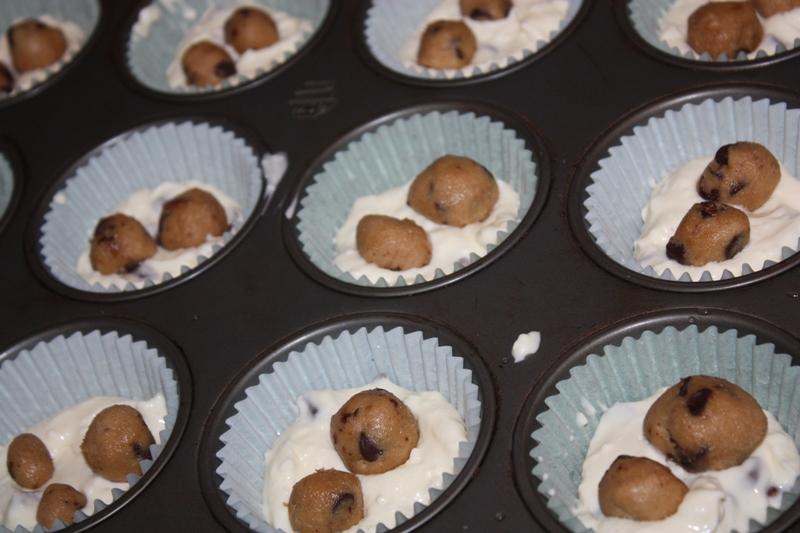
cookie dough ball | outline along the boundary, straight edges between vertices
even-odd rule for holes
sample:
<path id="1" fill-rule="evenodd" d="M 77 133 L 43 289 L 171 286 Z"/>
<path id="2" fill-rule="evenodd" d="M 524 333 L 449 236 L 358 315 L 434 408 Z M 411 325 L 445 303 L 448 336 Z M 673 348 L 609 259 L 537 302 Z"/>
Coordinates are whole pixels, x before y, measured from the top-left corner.
<path id="1" fill-rule="evenodd" d="M 90 248 L 90 261 L 93 268 L 103 274 L 114 274 L 131 272 L 143 261 L 156 253 L 157 249 L 155 241 L 138 221 L 133 218 L 123 214 L 114 214 L 99 221 L 95 229 Z"/>
<path id="2" fill-rule="evenodd" d="M 779 162 L 768 149 L 758 143 L 748 142 L 739 142 L 720 147 L 714 158 L 705 169 L 698 182 L 697 188 L 701 198 L 741 206 L 753 211 L 759 208 L 771 197 L 781 178 L 781 171 Z"/>
<path id="3" fill-rule="evenodd" d="M 363 497 L 359 479 L 353 474 L 332 469 L 319 470 L 297 482 L 292 489 L 288 504 L 289 518 L 293 531 L 301 533 L 333 533 L 346 530 L 358 524 L 364 517 Z"/>
<path id="4" fill-rule="evenodd" d="M 652 445 L 691 473 L 722 470 L 741 464 L 762 443 L 767 431 L 767 417 L 754 398 L 738 386 L 721 378 L 699 375 L 688 377 L 670 388 L 651 406 L 645 418 L 643 426 L 645 436 Z"/>
<path id="5" fill-rule="evenodd" d="M 358 393 L 349 399 L 331 419 L 331 437 L 335 448 L 347 468 L 352 472 L 358 474 L 380 474 L 391 470 L 405 463 L 419 439 L 419 427 L 416 419 L 407 406 L 393 394 L 383 389 L 376 388 Z"/>
<path id="6" fill-rule="evenodd" d="M 14 86 L 14 80 L 13 76 L 8 68 L 4 63 L 0 62 L 0 93 L 8 93 L 12 91 Z"/>
<path id="7" fill-rule="evenodd" d="M 373 263 L 382 268 L 397 271 L 422 267 L 430 263 L 432 255 L 432 248 L 427 234 L 424 229 L 409 219 L 400 220 L 393 217 L 381 215 L 367 215 L 358 222 L 356 233 L 356 241 L 359 254 L 369 263 Z"/>
<path id="8" fill-rule="evenodd" d="M 7 32 L 9 46 L 12 60 L 17 71 L 21 73 L 49 66 L 59 60 L 67 49 L 67 41 L 61 30 L 48 26 L 40 21 L 27 19 L 19 22 L 10 27 Z"/>
<path id="9" fill-rule="evenodd" d="M 762 17 L 767 18 L 775 14 L 783 13 L 791 10 L 800 7 L 800 0 L 750 0 L 758 12 Z"/>
<path id="10" fill-rule="evenodd" d="M 648 458 L 621 455 L 613 462 L 599 483 L 599 502 L 602 512 L 607 516 L 642 521 L 650 521 L 661 520 L 676 513 L 689 488 L 671 472 L 669 468 Z"/>
<path id="11" fill-rule="evenodd" d="M 36 519 L 38 523 L 48 529 L 52 528 L 56 519 L 61 519 L 67 526 L 73 523 L 75 513 L 87 505 L 87 499 L 85 495 L 68 484 L 63 484 L 55 483 L 48 486 L 44 492 L 37 508 Z"/>
<path id="12" fill-rule="evenodd" d="M 708 52 L 713 59 L 724 53 L 732 60 L 742 51 L 748 53 L 754 51 L 759 46 L 764 34 L 763 28 L 758 18 L 755 8 L 748 2 L 734 1 L 708 3 L 695 10 L 688 19 L 688 43 L 698 55 Z"/>
<path id="13" fill-rule="evenodd" d="M 159 222 L 159 230 L 158 239 L 161 246 L 168 250 L 194 247 L 203 244 L 207 239 L 207 235 L 220 236 L 230 228 L 224 208 L 213 195 L 201 189 L 193 188 L 167 202 L 163 206 Z"/>
<path id="14" fill-rule="evenodd" d="M 459 0 L 461 14 L 475 20 L 482 21 L 503 19 L 507 17 L 512 5 L 511 0 Z"/>
<path id="15" fill-rule="evenodd" d="M 151 459 L 150 447 L 155 441 L 142 416 L 135 408 L 125 405 L 114 405 L 103 410 L 95 416 L 88 429 L 81 445 L 81 450 L 88 465 L 94 473 L 110 481 L 117 482 L 125 482 L 128 474 L 142 475 L 140 460 Z"/>
<path id="16" fill-rule="evenodd" d="M 280 40 L 276 24 L 270 15 L 259 9 L 248 7 L 244 7 L 235 11 L 227 21 L 224 28 L 226 42 L 230 45 L 240 54 L 250 49 L 256 50 L 270 46 Z"/>
<path id="17" fill-rule="evenodd" d="M 422 36 L 417 58 L 417 62 L 422 66 L 437 69 L 458 69 L 470 64 L 477 48 L 476 38 L 470 28 L 462 21 L 438 20 L 428 25 Z"/>
<path id="18" fill-rule="evenodd" d="M 44 443 L 36 435 L 25 433 L 15 437 L 7 448 L 7 468 L 10 475 L 18 484 L 27 489 L 35 489 L 44 485 L 51 477 L 54 471 L 54 465 L 50 454 Z"/>
<path id="19" fill-rule="evenodd" d="M 415 178 L 409 190 L 408 205 L 424 216 L 437 223 L 460 227 L 485 220 L 491 213 L 499 197 L 499 189 L 494 177 L 486 168 L 470 158 L 446 155 L 436 160 Z"/>
<path id="20" fill-rule="evenodd" d="M 237 73 L 236 65 L 227 52 L 222 48 L 208 41 L 200 41 L 187 49 L 182 58 L 182 67 L 188 84 L 203 87 L 210 85 L 218 85 L 227 78 Z"/>
<path id="21" fill-rule="evenodd" d="M 737 254 L 749 243 L 750 235 L 749 218 L 744 212 L 731 206 L 714 202 L 701 202 L 694 205 L 682 219 L 675 233 L 670 239 L 666 246 L 667 257 L 683 265 L 702 266 L 713 261 L 718 262 L 733 258 Z"/>

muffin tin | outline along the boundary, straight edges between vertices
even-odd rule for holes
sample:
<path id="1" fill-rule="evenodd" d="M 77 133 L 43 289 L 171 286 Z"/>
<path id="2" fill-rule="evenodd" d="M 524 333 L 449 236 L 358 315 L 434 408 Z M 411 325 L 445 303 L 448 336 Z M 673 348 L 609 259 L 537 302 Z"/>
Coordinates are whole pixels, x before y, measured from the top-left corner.
<path id="1" fill-rule="evenodd" d="M 657 50 L 636 34 L 628 16 L 628 1 L 582 2 L 570 22 L 548 45 L 511 67 L 453 81 L 412 77 L 383 67 L 369 52 L 365 32 L 370 0 L 331 2 L 315 34 L 296 56 L 259 79 L 222 91 L 199 94 L 169 94 L 139 83 L 127 63 L 130 32 L 146 2 L 101 1 L 97 27 L 70 65 L 24 95 L 0 101 L 0 154 L 14 177 L 9 202 L 0 218 L 0 288 L 0 352 L 9 355 L 59 333 L 119 330 L 158 347 L 174 366 L 180 392 L 180 411 L 166 450 L 134 488 L 96 516 L 66 529 L 70 531 L 250 531 L 226 502 L 217 456 L 234 406 L 261 374 L 294 350 L 349 331 L 402 328 L 454 348 L 474 372 L 481 401 L 481 427 L 473 450 L 460 473 L 432 505 L 397 527 L 395 531 L 567 531 L 540 492 L 531 436 L 546 398 L 556 393 L 555 385 L 591 354 L 651 331 L 717 328 L 769 345 L 795 362 L 800 355 L 800 275 L 795 254 L 757 273 L 720 281 L 678 282 L 641 275 L 608 258 L 587 229 L 584 204 L 589 177 L 619 138 L 669 110 L 710 99 L 767 97 L 798 108 L 796 49 L 755 60 L 728 63 L 693 61 Z M 367 287 L 338 280 L 316 268 L 299 245 L 296 217 L 308 185 L 351 142 L 396 119 L 420 113 L 451 112 L 491 116 L 515 130 L 535 163 L 537 190 L 527 215 L 499 246 L 464 269 L 431 281 L 400 287 Z M 234 132 L 260 157 L 267 154 L 268 178 L 244 229 L 216 255 L 189 274 L 148 289 L 105 294 L 74 290 L 55 280 L 41 260 L 39 236 L 46 206 L 87 154 L 96 154 L 131 132 L 164 122 L 220 125 Z M 516 364 L 510 350 L 518 334 L 541 331 L 539 351 Z M 800 515 L 797 502 L 764 530 L 789 531 Z"/>

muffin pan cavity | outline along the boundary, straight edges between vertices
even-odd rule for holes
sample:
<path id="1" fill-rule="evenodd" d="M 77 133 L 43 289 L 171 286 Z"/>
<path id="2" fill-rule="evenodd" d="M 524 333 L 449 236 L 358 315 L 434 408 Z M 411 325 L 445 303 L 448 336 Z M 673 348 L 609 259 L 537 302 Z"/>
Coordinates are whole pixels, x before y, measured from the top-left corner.
<path id="1" fill-rule="evenodd" d="M 757 281 L 786 270 L 797 264 L 800 235 L 792 226 L 777 235 L 783 239 L 776 246 L 769 246 L 754 233 L 750 249 L 722 263 L 712 262 L 703 267 L 684 266 L 667 258 L 645 267 L 635 255 L 634 244 L 642 232 L 644 209 L 658 183 L 688 161 L 706 155 L 710 161 L 721 146 L 740 141 L 758 142 L 768 148 L 790 174 L 796 177 L 800 171 L 796 155 L 798 147 L 797 131 L 800 115 L 796 98 L 788 94 L 756 88 L 737 87 L 709 89 L 666 99 L 633 113 L 611 129 L 589 152 L 573 180 L 570 201 L 570 220 L 581 242 L 593 258 L 614 273 L 646 285 L 673 290 L 715 290 Z M 746 257 L 759 248 L 758 260 L 748 264 Z M 764 207 L 764 212 L 781 211 L 770 205 Z M 793 220 L 791 207 L 787 212 L 787 221 Z M 757 209 L 751 216 L 751 227 L 755 216 Z M 696 203 L 703 200 L 697 195 Z"/>
<path id="2" fill-rule="evenodd" d="M 599 333 L 569 351 L 535 387 L 524 408 L 522 418 L 516 430 L 514 447 L 515 473 L 522 497 L 532 514 L 549 531 L 588 531 L 574 515 L 583 463 L 591 439 L 604 412 L 615 403 L 643 400 L 662 387 L 674 385 L 686 376 L 703 374 L 720 377 L 736 384 L 752 395 L 762 408 L 774 415 L 796 444 L 800 444 L 797 391 L 800 386 L 800 343 L 785 332 L 751 317 L 713 309 L 675 309 L 631 319 Z M 785 493 L 778 509 L 769 508 L 766 524 L 758 524 L 750 531 L 757 531 L 777 521 L 769 531 L 795 520 L 800 512 L 800 506 L 796 503 L 800 489 L 800 481 Z"/>
<path id="3" fill-rule="evenodd" d="M 92 36 L 100 18 L 100 5 L 98 0 L 27 0 L 23 2 L 3 2 L 0 6 L 0 61 L 10 70 L 14 80 L 14 88 L 6 93 L 0 90 L 0 101 L 27 92 L 48 80 L 64 69 L 86 45 Z M 59 59 L 48 66 L 19 73 L 13 64 L 7 33 L 8 28 L 24 19 L 34 19 L 62 32 L 66 41 L 66 49 Z"/>
<path id="4" fill-rule="evenodd" d="M 141 127 L 113 139 L 83 157 L 69 168 L 51 189 L 39 210 L 42 214 L 31 231 L 37 246 L 36 253 L 49 278 L 73 292 L 102 294 L 149 293 L 163 284 L 168 285 L 189 277 L 212 264 L 245 235 L 254 222 L 253 214 L 265 205 L 266 179 L 277 182 L 281 176 L 269 176 L 269 171 L 261 170 L 274 168 L 271 162 L 285 156 L 272 156 L 228 127 L 200 121 L 177 121 Z M 103 277 L 91 283 L 79 274 L 79 263 L 87 265 L 81 255 L 87 251 L 97 220 L 112 213 L 116 206 L 136 191 L 154 189 L 165 182 L 183 183 L 189 181 L 199 182 L 199 187 L 210 186 L 223 193 L 235 203 L 228 211 L 229 230 L 214 242 L 210 241 L 195 249 L 182 249 L 175 267 L 170 267 L 161 275 L 140 271 L 126 276 Z M 147 229 L 155 235 L 156 227 Z"/>
<path id="5" fill-rule="evenodd" d="M 396 295 L 440 286 L 460 278 L 485 266 L 498 255 L 497 249 L 507 249 L 520 232 L 531 223 L 543 205 L 549 185 L 548 158 L 542 141 L 530 127 L 506 115 L 482 106 L 453 104 L 449 105 L 438 104 L 398 111 L 359 128 L 337 142 L 316 161 L 306 173 L 298 193 L 300 201 L 288 211 L 287 238 L 295 258 L 320 281 L 340 289 L 374 295 Z M 472 253 L 468 256 L 454 258 L 454 263 L 427 275 L 416 270 L 386 273 L 377 279 L 362 274 L 357 279 L 348 272 L 342 272 L 334 262 L 337 253 L 334 240 L 356 199 L 366 195 L 374 195 L 410 182 L 437 158 L 447 154 L 470 157 L 485 167 L 498 179 L 509 185 L 519 197 L 520 205 L 517 215 L 507 223 L 506 229 L 487 236 L 487 250 L 484 258 Z"/>
<path id="6" fill-rule="evenodd" d="M 128 490 L 113 487 L 109 501 L 94 500 L 87 509 L 94 509 L 94 513 L 76 512 L 73 531 L 82 531 L 104 520 L 143 491 L 161 470 L 175 450 L 187 423 L 191 392 L 188 369 L 181 353 L 169 340 L 151 329 L 132 322 L 114 319 L 99 319 L 60 325 L 30 337 L 0 354 L 0 372 L 2 412 L 0 419 L 0 444 L 7 446 L 12 438 L 39 422 L 83 401 L 97 397 L 119 397 L 143 402 L 160 395 L 166 406 L 164 425 L 150 451 L 152 459 L 140 461 L 143 476 L 127 475 Z M 21 527 L 9 529 L 0 525 L 0 531 L 28 531 Z M 43 532 L 42 525 L 37 525 L 33 532 Z"/>
<path id="7" fill-rule="evenodd" d="M 467 81 L 477 81 L 512 71 L 527 64 L 554 46 L 576 20 L 584 5 L 583 0 L 518 0 L 505 18 L 492 21 L 477 21 L 461 15 L 458 0 L 417 0 L 402 2 L 387 0 L 375 0 L 369 4 L 364 16 L 363 36 L 366 54 L 376 65 L 411 82 L 438 82 L 452 84 Z M 417 63 L 416 53 L 423 31 L 428 24 L 439 20 L 464 20 L 471 29 L 477 41 L 477 50 L 471 63 L 463 68 L 441 69 L 425 67 Z"/>
<path id="8" fill-rule="evenodd" d="M 765 65 L 797 56 L 797 48 L 800 44 L 800 10 L 796 9 L 766 17 L 758 17 L 763 29 L 764 37 L 759 46 L 751 52 L 740 51 L 733 57 L 723 54 L 713 59 L 707 51 L 700 54 L 693 50 L 687 42 L 688 18 L 695 10 L 706 3 L 704 0 L 630 0 L 617 2 L 618 19 L 627 34 L 649 52 L 664 60 L 692 68 L 706 68 L 714 70 L 739 69 Z"/>
<path id="9" fill-rule="evenodd" d="M 331 8 L 329 0 L 235 0 L 212 3 L 202 0 L 183 0 L 176 2 L 154 0 L 140 10 L 131 28 L 126 50 L 127 67 L 137 81 L 149 89 L 162 93 L 185 95 L 223 91 L 242 85 L 277 71 L 288 64 L 300 51 L 309 46 Z M 279 40 L 270 46 L 256 50 L 248 50 L 241 55 L 225 41 L 224 25 L 236 8 L 248 6 L 265 11 L 272 16 L 278 30 Z M 237 65 L 236 73 L 217 85 L 198 86 L 187 83 L 181 67 L 181 56 L 193 44 L 202 41 L 211 42 L 225 49 Z"/>
<path id="10" fill-rule="evenodd" d="M 218 517 L 233 531 L 271 531 L 277 530 L 265 521 L 262 500 L 265 471 L 264 454 L 298 416 L 295 405 L 301 395 L 312 390 L 343 389 L 368 385 L 383 374 L 393 383 L 411 391 L 438 391 L 454 406 L 465 423 L 467 440 L 459 444 L 459 451 L 451 466 L 452 474 L 445 473 L 442 488 L 430 488 L 431 505 L 415 503 L 413 512 L 396 513 L 396 523 L 384 524 L 393 531 L 410 531 L 428 520 L 462 489 L 485 451 L 494 421 L 493 412 L 494 399 L 483 367 L 472 348 L 450 332 L 436 325 L 390 314 L 354 316 L 313 328 L 280 346 L 266 351 L 245 368 L 215 407 L 201 453 L 201 479 L 206 496 Z"/>

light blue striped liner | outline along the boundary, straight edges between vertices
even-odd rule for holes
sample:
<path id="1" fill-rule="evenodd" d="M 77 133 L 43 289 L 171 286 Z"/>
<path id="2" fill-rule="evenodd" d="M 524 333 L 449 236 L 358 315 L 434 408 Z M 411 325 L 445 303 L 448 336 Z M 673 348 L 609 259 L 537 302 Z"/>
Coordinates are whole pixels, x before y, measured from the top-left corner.
<path id="1" fill-rule="evenodd" d="M 536 193 L 538 175 L 532 152 L 525 147 L 525 141 L 501 122 L 470 112 L 449 111 L 445 112 L 434 111 L 426 114 L 416 114 L 379 127 L 376 131 L 367 133 L 335 154 L 334 160 L 326 163 L 307 188 L 307 196 L 301 200 L 298 215 L 299 240 L 304 252 L 314 264 L 326 274 L 346 282 L 366 286 L 374 285 L 364 275 L 357 280 L 334 265 L 335 251 L 334 239 L 356 199 L 365 195 L 374 195 L 409 182 L 438 157 L 448 154 L 470 157 L 484 166 L 497 178 L 508 182 L 520 196 L 521 206 L 516 221 L 509 223 L 508 232 L 498 232 L 496 245 L 488 247 L 488 254 L 514 230 L 530 208 Z M 435 280 L 467 266 L 456 262 L 448 273 L 437 268 Z M 374 286 L 383 287 L 390 286 L 382 277 Z M 399 275 L 395 286 L 407 284 Z M 473 253 L 468 264 L 481 259 Z M 418 276 L 414 283 L 430 281 Z"/>
<path id="2" fill-rule="evenodd" d="M 590 354 L 585 363 L 570 370 L 570 378 L 556 384 L 559 393 L 546 399 L 547 409 L 535 418 L 543 426 L 531 435 L 536 443 L 529 455 L 538 462 L 531 473 L 541 481 L 538 490 L 547 501 L 547 506 L 568 528 L 576 533 L 588 531 L 570 511 L 576 504 L 583 463 L 591 439 L 604 412 L 615 403 L 637 401 L 647 398 L 661 387 L 674 385 L 686 376 L 701 374 L 721 377 L 736 384 L 751 394 L 763 408 L 772 413 L 800 447 L 800 367 L 793 366 L 790 355 L 776 353 L 774 344 L 757 344 L 755 335 L 740 336 L 734 329 L 723 332 L 712 326 L 701 332 L 693 325 L 680 330 L 670 326 L 660 333 L 646 331 L 639 338 L 625 337 L 619 346 L 606 345 L 602 354 Z M 785 493 L 780 509 L 769 509 L 767 523 L 771 522 L 797 500 L 800 493 L 800 478 L 791 491 Z M 578 413 L 582 413 L 589 422 L 582 426 L 577 423 Z M 751 533 L 764 527 L 751 520 Z"/>
<path id="3" fill-rule="evenodd" d="M 442 0 L 374 0 L 367 14 L 365 25 L 365 37 L 368 48 L 376 59 L 389 69 L 408 76 L 425 79 L 447 79 L 447 75 L 442 70 L 427 68 L 418 70 L 404 65 L 397 57 L 399 51 L 406 40 L 431 12 L 439 6 Z M 561 22 L 558 30 L 553 32 L 550 37 L 550 42 L 567 27 L 575 17 L 582 4 L 582 0 L 568 0 L 568 7 L 566 16 Z M 455 73 L 454 79 L 463 79 L 499 70 L 505 68 L 493 62 L 486 70 L 475 66 L 465 74 L 460 70 Z M 524 50 L 517 56 L 510 57 L 508 67 L 535 53 L 547 44 L 543 41 L 538 41 L 533 48 Z"/>
<path id="4" fill-rule="evenodd" d="M 77 332 L 67 337 L 60 335 L 49 341 L 39 343 L 30 350 L 23 350 L 13 359 L 5 361 L 0 368 L 0 445 L 7 446 L 13 438 L 38 422 L 87 399 L 102 396 L 115 396 L 144 401 L 162 393 L 167 404 L 166 427 L 160 434 L 160 444 L 151 446 L 152 460 L 141 461 L 142 470 L 145 474 L 161 454 L 173 430 L 179 407 L 179 394 L 177 382 L 171 369 L 167 367 L 166 360 L 155 348 L 148 348 L 146 341 L 134 341 L 130 335 L 121 336 L 116 332 L 101 334 L 97 330 L 86 334 Z M 95 500 L 95 510 L 100 511 L 112 503 Z M 87 515 L 80 510 L 75 516 L 76 523 L 86 519 Z M 115 488 L 112 495 L 115 501 L 126 492 Z M 141 477 L 129 474 L 128 481 L 133 486 Z M 44 533 L 45 529 L 37 524 L 32 533 Z M 0 533 L 12 533 L 5 527 L 0 525 Z M 13 533 L 28 532 L 21 525 Z M 58 520 L 54 529 L 60 529 Z"/>
<path id="5" fill-rule="evenodd" d="M 5 40 L 5 31 L 18 19 L 35 18 L 45 14 L 49 15 L 58 21 L 71 22 L 81 28 L 85 37 L 82 46 L 89 40 L 98 22 L 100 15 L 100 6 L 98 0 L 8 0 L 0 3 L 0 32 Z M 74 57 L 75 53 L 68 55 L 46 69 L 48 79 L 57 74 L 60 69 Z M 20 90 L 16 89 L 9 94 L 13 96 L 18 94 Z M 7 96 L 0 93 L 0 101 Z"/>
<path id="6" fill-rule="evenodd" d="M 743 51 L 734 58 L 728 58 L 726 53 L 715 59 L 707 52 L 698 56 L 693 50 L 689 50 L 683 55 L 677 47 L 671 47 L 659 38 L 662 19 L 672 6 L 676 0 L 630 0 L 627 7 L 629 16 L 633 27 L 646 42 L 655 48 L 672 55 L 698 61 L 725 63 L 729 61 L 749 61 L 747 54 Z M 779 42 L 774 53 L 778 54 L 787 51 L 787 47 Z M 768 57 L 767 51 L 759 49 L 756 55 L 756 60 Z M 796 38 L 790 50 L 800 46 L 800 38 Z"/>
<path id="7" fill-rule="evenodd" d="M 227 502 L 236 512 L 237 516 L 253 530 L 262 533 L 274 533 L 275 529 L 264 521 L 262 509 L 262 491 L 265 472 L 264 455 L 282 432 L 297 419 L 296 402 L 299 396 L 311 390 L 342 389 L 367 385 L 383 373 L 397 385 L 413 391 L 439 390 L 456 408 L 466 423 L 468 441 L 460 443 L 460 456 L 454 459 L 454 474 L 444 474 L 444 487 L 448 487 L 464 466 L 475 445 L 480 428 L 481 406 L 478 387 L 472 380 L 472 371 L 464 368 L 462 358 L 453 354 L 451 346 L 439 346 L 438 338 L 423 339 L 422 332 L 407 333 L 400 327 L 387 331 L 380 326 L 370 331 L 362 328 L 352 334 L 345 331 L 336 338 L 326 337 L 318 344 L 308 343 L 301 352 L 290 352 L 286 362 L 275 363 L 272 372 L 260 375 L 259 383 L 246 390 L 247 398 L 236 404 L 237 413 L 226 421 L 230 429 L 219 438 L 225 444 L 216 456 L 223 462 L 216 472 L 223 478 L 221 489 L 229 496 Z M 410 518 L 396 512 L 397 525 Z M 433 501 L 441 494 L 442 490 L 430 489 Z M 390 524 L 376 528 L 379 533 L 396 525 Z M 416 503 L 415 513 L 421 512 L 426 506 Z"/>
<path id="8" fill-rule="evenodd" d="M 175 58 L 177 47 L 182 38 L 200 19 L 209 7 L 223 6 L 235 3 L 222 0 L 183 0 L 179 2 L 160 0 L 152 0 L 140 13 L 150 10 L 158 11 L 158 18 L 150 27 L 145 37 L 137 37 L 137 25 L 144 27 L 142 15 L 132 29 L 127 48 L 126 55 L 128 67 L 137 80 L 144 85 L 157 91 L 169 93 L 186 94 L 224 90 L 249 81 L 244 75 L 232 82 L 227 80 L 217 87 L 205 87 L 173 88 L 169 86 L 166 74 L 168 66 Z M 255 4 L 285 12 L 295 17 L 311 20 L 314 32 L 318 31 L 329 8 L 330 0 L 251 0 Z M 258 70 L 256 77 L 260 77 L 285 62 L 309 41 L 313 33 L 305 36 L 298 49 L 274 63 L 266 71 Z"/>
<path id="9" fill-rule="evenodd" d="M 629 269 L 653 277 L 659 277 L 652 267 L 645 268 L 633 257 L 634 242 L 640 235 L 643 224 L 641 212 L 648 202 L 655 184 L 667 174 L 691 159 L 716 152 L 723 145 L 740 141 L 754 141 L 766 146 L 781 163 L 795 176 L 800 176 L 800 160 L 797 155 L 800 144 L 800 109 L 788 109 L 785 103 L 761 99 L 727 97 L 717 102 L 709 99 L 697 104 L 687 104 L 677 110 L 667 111 L 664 116 L 652 117 L 645 125 L 635 127 L 633 134 L 622 137 L 609 151 L 609 155 L 599 161 L 600 168 L 591 175 L 591 184 L 587 186 L 588 197 L 584 203 L 587 210 L 585 219 L 597 245 L 613 260 Z M 743 273 L 748 274 L 773 265 L 774 261 L 767 261 L 762 265 L 743 265 Z M 795 249 L 783 247 L 781 259 L 785 260 L 800 250 L 800 239 Z M 671 270 L 667 269 L 661 274 L 660 279 L 676 280 Z M 712 281 L 711 274 L 706 270 L 697 281 Z M 689 274 L 685 273 L 676 281 L 691 282 Z M 726 269 L 721 279 L 730 279 L 735 276 Z"/>
<path id="10" fill-rule="evenodd" d="M 153 126 L 120 139 L 104 147 L 65 181 L 64 186 L 50 201 L 40 241 L 45 265 L 56 279 L 67 286 L 90 292 L 110 292 L 137 290 L 130 282 L 124 287 L 111 286 L 107 289 L 97 284 L 91 286 L 77 274 L 76 267 L 80 254 L 88 248 L 90 239 L 97 221 L 136 190 L 154 188 L 166 181 L 178 182 L 197 180 L 216 187 L 239 203 L 243 210 L 243 220 L 235 223 L 232 230 L 224 233 L 226 244 L 248 219 L 259 200 L 264 179 L 258 158 L 250 146 L 232 132 L 210 124 L 170 123 L 159 126 Z M 167 274 L 159 283 L 173 278 Z M 148 280 L 144 287 L 153 286 L 153 282 Z M 181 275 L 190 269 L 184 265 Z M 215 246 L 213 252 L 217 252 L 222 246 Z M 200 262 L 209 259 L 201 256 Z"/>

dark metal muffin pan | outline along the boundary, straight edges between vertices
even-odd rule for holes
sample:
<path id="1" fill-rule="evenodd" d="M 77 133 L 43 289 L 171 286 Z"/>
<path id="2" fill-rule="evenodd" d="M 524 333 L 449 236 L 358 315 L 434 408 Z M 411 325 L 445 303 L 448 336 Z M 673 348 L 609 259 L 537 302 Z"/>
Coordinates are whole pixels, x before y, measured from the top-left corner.
<path id="1" fill-rule="evenodd" d="M 68 321 L 91 324 L 112 317 L 155 330 L 183 353 L 193 394 L 186 427 L 168 461 L 147 487 L 90 531 L 243 531 L 215 499 L 210 465 L 216 443 L 207 441 L 227 397 L 273 348 L 317 337 L 336 318 L 355 328 L 363 312 L 392 324 L 396 317 L 441 327 L 470 346 L 487 370 L 494 420 L 481 461 L 444 507 L 407 529 L 442 532 L 485 531 L 559 531 L 557 521 L 542 507 L 528 506 L 513 442 L 530 414 L 532 392 L 549 385 L 549 369 L 574 347 L 617 325 L 623 328 L 655 310 L 722 327 L 730 326 L 715 310 L 735 312 L 737 329 L 756 332 L 766 323 L 770 342 L 785 342 L 787 353 L 796 357 L 800 326 L 800 271 L 793 261 L 766 276 L 718 290 L 689 287 L 681 291 L 631 280 L 631 276 L 600 266 L 572 218 L 583 166 L 602 150 L 603 138 L 634 110 L 652 109 L 659 102 L 703 97 L 711 87 L 737 93 L 774 91 L 797 100 L 797 55 L 725 68 L 709 68 L 656 55 L 633 41 L 619 18 L 625 0 L 587 1 L 571 26 L 547 52 L 509 71 L 466 83 L 417 84 L 379 70 L 364 57 L 362 29 L 368 0 L 334 1 L 317 37 L 290 63 L 262 80 L 218 94 L 184 98 L 158 94 L 138 85 L 126 71 L 124 52 L 131 22 L 145 2 L 102 1 L 102 15 L 94 36 L 68 68 L 31 93 L 0 105 L 0 138 L 8 141 L 18 156 L 20 198 L 0 233 L 0 351 Z M 322 283 L 294 260 L 285 236 L 293 230 L 286 216 L 304 177 L 349 132 L 402 109 L 420 106 L 463 106 L 467 103 L 490 107 L 535 131 L 545 147 L 551 185 L 541 193 L 538 217 L 520 228 L 483 268 L 430 290 L 383 298 Z M 139 125 L 178 117 L 230 123 L 273 151 L 287 153 L 289 169 L 247 235 L 223 257 L 181 283 L 131 299 L 87 299 L 56 289 L 44 280 L 32 253 L 29 228 L 44 197 L 70 164 L 108 140 Z M 515 364 L 510 349 L 518 335 L 535 329 L 543 334 L 539 352 Z M 786 514 L 770 528 L 787 532 L 798 517 Z"/>

